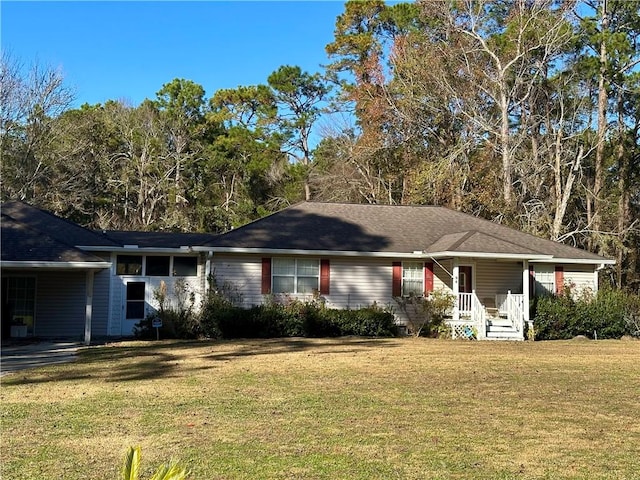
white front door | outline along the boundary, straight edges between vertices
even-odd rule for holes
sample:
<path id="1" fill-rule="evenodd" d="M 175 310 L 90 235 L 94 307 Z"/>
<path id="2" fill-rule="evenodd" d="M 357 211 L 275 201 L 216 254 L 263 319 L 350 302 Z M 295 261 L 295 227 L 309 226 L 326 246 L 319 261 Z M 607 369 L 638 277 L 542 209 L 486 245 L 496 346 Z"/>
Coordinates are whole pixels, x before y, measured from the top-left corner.
<path id="1" fill-rule="evenodd" d="M 134 326 L 144 319 L 147 311 L 146 290 L 146 282 L 138 280 L 132 281 L 126 280 L 123 293 L 123 317 L 121 325 L 121 335 L 126 336 L 132 336 L 134 333 Z"/>

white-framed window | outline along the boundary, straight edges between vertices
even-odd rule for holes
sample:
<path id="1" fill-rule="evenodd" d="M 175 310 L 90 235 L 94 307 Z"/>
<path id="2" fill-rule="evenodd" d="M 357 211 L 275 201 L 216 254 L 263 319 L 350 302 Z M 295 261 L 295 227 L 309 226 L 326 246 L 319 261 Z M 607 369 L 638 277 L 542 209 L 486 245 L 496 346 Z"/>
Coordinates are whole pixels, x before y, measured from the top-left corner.
<path id="1" fill-rule="evenodd" d="M 320 261 L 316 259 L 272 258 L 272 293 L 291 293 L 310 294 L 315 291 L 319 291 L 320 283 Z"/>
<path id="2" fill-rule="evenodd" d="M 551 295 L 555 294 L 556 290 L 555 281 L 555 270 L 554 265 L 548 264 L 536 264 L 534 268 L 535 276 L 535 296 Z"/>
<path id="3" fill-rule="evenodd" d="M 403 262 L 402 267 L 402 296 L 424 296 L 424 279 L 423 262 Z"/>
<path id="4" fill-rule="evenodd" d="M 167 277 L 197 276 L 198 272 L 198 258 L 195 256 L 143 255 L 117 255 L 116 274 L 122 276 L 144 276 Z"/>

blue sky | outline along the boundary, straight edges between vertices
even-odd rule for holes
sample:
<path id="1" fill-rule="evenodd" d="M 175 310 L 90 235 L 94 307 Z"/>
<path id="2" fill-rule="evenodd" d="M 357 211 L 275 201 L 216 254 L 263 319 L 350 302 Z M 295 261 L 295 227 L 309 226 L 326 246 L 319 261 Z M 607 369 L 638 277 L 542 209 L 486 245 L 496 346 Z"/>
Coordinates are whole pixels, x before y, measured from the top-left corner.
<path id="1" fill-rule="evenodd" d="M 297 65 L 309 72 L 321 71 L 320 65 L 328 63 L 324 47 L 332 41 L 336 17 L 344 11 L 344 1 L 290 1 L 286 2 L 214 1 L 184 2 L 149 1 L 145 2 L 40 2 L 3 0 L 0 5 L 2 48 L 26 65 L 34 62 L 62 69 L 66 84 L 76 91 L 76 105 L 102 103 L 108 100 L 125 100 L 136 106 L 145 98 L 153 98 L 162 85 L 176 78 L 184 78 L 202 85 L 208 98 L 218 89 L 265 83 L 268 75 L 282 65 Z"/>

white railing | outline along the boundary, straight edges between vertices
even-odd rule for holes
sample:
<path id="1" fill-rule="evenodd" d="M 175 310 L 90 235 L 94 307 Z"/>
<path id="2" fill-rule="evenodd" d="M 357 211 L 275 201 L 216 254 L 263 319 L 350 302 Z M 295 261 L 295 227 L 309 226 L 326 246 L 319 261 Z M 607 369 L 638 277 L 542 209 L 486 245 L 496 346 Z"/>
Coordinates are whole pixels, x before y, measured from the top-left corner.
<path id="1" fill-rule="evenodd" d="M 507 317 L 516 331 L 523 332 L 525 312 L 524 298 L 524 294 L 513 294 L 509 291 L 506 298 L 505 306 L 507 313 Z"/>
<path id="2" fill-rule="evenodd" d="M 463 316 L 470 316 L 472 313 L 473 298 L 474 294 L 472 293 L 458 293 L 458 304 L 457 306 L 459 314 Z"/>
<path id="3" fill-rule="evenodd" d="M 496 294 L 495 297 L 495 305 L 500 315 L 507 315 L 508 310 L 507 305 L 507 299 L 509 295 L 509 293 L 505 294 Z"/>
<path id="4" fill-rule="evenodd" d="M 482 339 L 486 337 L 486 314 L 485 309 L 478 298 L 474 292 L 472 295 L 472 319 L 476 325 L 478 339 Z"/>
<path id="5" fill-rule="evenodd" d="M 473 293 L 458 293 L 457 306 L 457 314 L 451 323 L 453 337 L 459 336 L 460 332 L 455 331 L 462 325 L 472 325 L 476 330 L 478 339 L 486 338 L 486 315 L 484 307 L 481 303 L 474 291 Z M 461 317 L 465 317 L 467 320 L 461 320 Z"/>

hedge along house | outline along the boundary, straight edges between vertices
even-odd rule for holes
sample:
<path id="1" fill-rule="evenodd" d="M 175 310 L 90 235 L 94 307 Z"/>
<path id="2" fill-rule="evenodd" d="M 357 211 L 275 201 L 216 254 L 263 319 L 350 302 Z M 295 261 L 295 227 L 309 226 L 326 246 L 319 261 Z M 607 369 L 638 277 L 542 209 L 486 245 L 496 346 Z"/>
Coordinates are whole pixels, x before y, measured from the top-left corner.
<path id="1" fill-rule="evenodd" d="M 170 297 L 176 284 L 182 287 L 199 303 L 206 288 L 208 249 L 202 247 L 198 253 L 193 247 L 211 239 L 212 235 L 151 232 L 99 232 L 90 230 L 22 202 L 14 201 L 1 205 L 1 241 L 2 309 L 1 313 L 2 339 L 32 337 L 83 339 L 88 344 L 92 338 L 131 336 L 135 325 L 158 306 L 153 293 L 164 282 Z"/>
<path id="2" fill-rule="evenodd" d="M 471 331 L 480 339 L 503 339 L 522 340 L 529 317 L 529 300 L 536 295 L 562 292 L 565 285 L 570 284 L 577 290 L 598 289 L 598 269 L 613 261 L 580 249 L 540 238 L 488 221 L 442 207 L 312 203 L 301 203 L 217 237 L 207 244 L 214 249 L 212 269 L 218 283 L 226 282 L 236 288 L 245 306 L 259 304 L 270 294 L 306 299 L 320 295 L 330 308 L 356 308 L 373 304 L 396 307 L 403 298 L 429 295 L 437 290 L 453 295 L 454 305 L 448 319 L 454 338 Z M 410 325 L 409 312 L 394 308 L 399 325 Z"/>

